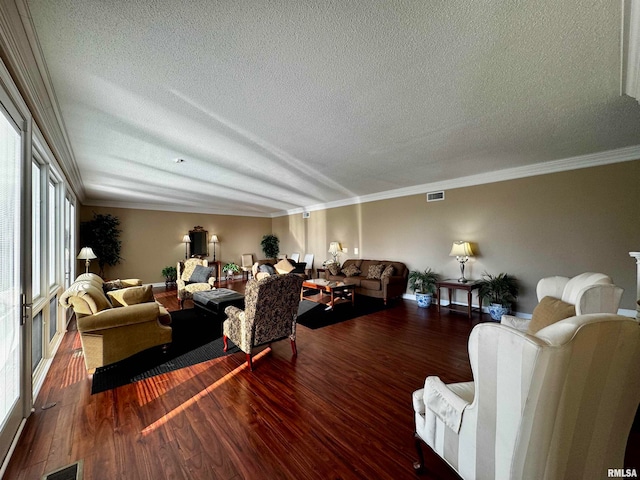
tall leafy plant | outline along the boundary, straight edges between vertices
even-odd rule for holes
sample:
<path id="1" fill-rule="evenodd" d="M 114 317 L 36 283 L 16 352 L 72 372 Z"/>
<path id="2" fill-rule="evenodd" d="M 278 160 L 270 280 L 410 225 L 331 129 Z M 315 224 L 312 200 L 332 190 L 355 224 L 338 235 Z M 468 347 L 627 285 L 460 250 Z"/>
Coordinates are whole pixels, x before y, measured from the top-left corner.
<path id="1" fill-rule="evenodd" d="M 118 218 L 110 214 L 97 214 L 94 212 L 92 220 L 80 223 L 80 240 L 82 246 L 88 246 L 92 248 L 96 256 L 99 267 L 99 275 L 104 278 L 104 268 L 106 265 L 113 266 L 117 265 L 122 259 L 120 255 L 121 249 L 121 242 L 119 238 L 121 231 L 119 228 L 120 222 Z"/>
<path id="2" fill-rule="evenodd" d="M 266 258 L 277 258 L 279 251 L 279 241 L 278 237 L 272 234 L 267 234 L 263 236 L 261 242 L 261 246 Z"/>

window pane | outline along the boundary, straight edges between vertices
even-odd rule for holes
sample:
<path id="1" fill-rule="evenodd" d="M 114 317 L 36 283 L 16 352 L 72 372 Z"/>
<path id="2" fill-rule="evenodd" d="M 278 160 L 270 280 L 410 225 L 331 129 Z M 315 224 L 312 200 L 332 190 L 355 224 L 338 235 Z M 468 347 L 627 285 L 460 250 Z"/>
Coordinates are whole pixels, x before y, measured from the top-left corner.
<path id="1" fill-rule="evenodd" d="M 20 193 L 20 135 L 0 112 L 0 266 L 0 346 L 0 430 L 3 428 L 20 396 L 20 337 L 19 333 L 20 305 L 20 214 L 21 210 Z"/>
<path id="2" fill-rule="evenodd" d="M 42 310 L 33 317 L 32 328 L 32 374 L 42 359 L 43 351 L 43 321 Z"/>
<path id="3" fill-rule="evenodd" d="M 49 236 L 48 234 L 49 248 L 49 285 L 54 285 L 56 282 L 56 241 L 57 239 L 56 222 L 55 184 L 49 182 L 48 194 L 49 229 L 48 227 Z"/>
<path id="4" fill-rule="evenodd" d="M 49 309 L 49 316 L 50 320 L 49 325 L 49 342 L 53 339 L 56 333 L 57 329 L 57 310 L 58 312 L 57 304 L 58 304 L 57 300 L 57 296 L 55 296 L 50 300 Z"/>
<path id="5" fill-rule="evenodd" d="M 41 295 L 41 202 L 41 167 L 33 161 L 32 166 L 32 298 L 35 299 Z"/>

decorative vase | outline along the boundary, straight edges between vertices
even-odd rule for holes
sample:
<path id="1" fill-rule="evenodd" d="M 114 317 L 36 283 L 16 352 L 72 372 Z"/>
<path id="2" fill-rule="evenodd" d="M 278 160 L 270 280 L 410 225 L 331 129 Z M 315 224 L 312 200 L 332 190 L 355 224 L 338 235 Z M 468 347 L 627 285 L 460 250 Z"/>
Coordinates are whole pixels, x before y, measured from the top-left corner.
<path id="1" fill-rule="evenodd" d="M 500 321 L 502 316 L 503 315 L 508 313 L 509 312 L 509 308 L 504 306 L 500 304 L 491 303 L 488 308 L 489 313 L 491 318 L 495 321 Z"/>
<path id="2" fill-rule="evenodd" d="M 423 308 L 427 308 L 431 305 L 432 301 L 432 294 L 428 293 L 420 293 L 416 292 L 416 299 L 418 306 Z"/>

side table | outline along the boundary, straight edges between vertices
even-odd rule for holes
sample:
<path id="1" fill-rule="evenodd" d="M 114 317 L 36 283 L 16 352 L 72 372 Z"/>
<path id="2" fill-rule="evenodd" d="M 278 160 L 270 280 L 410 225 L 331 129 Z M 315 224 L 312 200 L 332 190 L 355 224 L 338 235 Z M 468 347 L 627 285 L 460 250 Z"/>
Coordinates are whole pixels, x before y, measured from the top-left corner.
<path id="1" fill-rule="evenodd" d="M 438 313 L 440 313 L 441 305 L 441 289 L 445 287 L 448 291 L 449 299 L 449 305 L 447 306 L 450 310 L 455 312 L 466 313 L 469 319 L 471 319 L 473 307 L 472 306 L 472 292 L 479 288 L 479 282 L 471 280 L 465 283 L 459 282 L 455 279 L 448 279 L 436 282 L 438 302 Z M 467 306 L 465 310 L 461 310 L 453 305 L 453 292 L 456 290 L 462 290 L 467 292 Z M 480 298 L 478 310 L 482 316 L 482 301 Z"/>

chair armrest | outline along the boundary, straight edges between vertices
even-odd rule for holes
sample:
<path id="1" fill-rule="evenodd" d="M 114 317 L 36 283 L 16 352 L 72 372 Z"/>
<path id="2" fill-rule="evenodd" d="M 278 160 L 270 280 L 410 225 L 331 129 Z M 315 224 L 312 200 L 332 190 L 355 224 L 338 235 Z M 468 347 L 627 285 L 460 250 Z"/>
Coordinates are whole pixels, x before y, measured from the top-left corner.
<path id="1" fill-rule="evenodd" d="M 527 332 L 531 320 L 509 315 L 503 315 L 500 323 L 507 326 L 511 327 L 522 332 Z"/>
<path id="2" fill-rule="evenodd" d="M 217 279 L 217 272 L 216 271 L 216 275 L 214 278 L 213 276 L 208 278 L 208 283 L 212 288 L 216 288 L 215 287 L 216 278 L 218 281 L 219 279 Z"/>
<path id="3" fill-rule="evenodd" d="M 470 403 L 453 392 L 441 381 L 439 377 L 431 376 L 426 378 L 424 390 L 424 402 L 429 409 L 448 427 L 458 434 L 462 421 L 462 416 L 465 409 Z"/>
<path id="4" fill-rule="evenodd" d="M 225 313 L 230 320 L 235 321 L 236 319 L 243 320 L 244 320 L 244 310 L 241 309 L 235 306 L 231 305 L 232 306 L 227 306 L 225 309 Z"/>
<path id="5" fill-rule="evenodd" d="M 140 304 L 103 310 L 95 314 L 82 317 L 77 319 L 77 329 L 82 333 L 120 327 L 127 325 L 137 324 L 157 320 L 159 316 L 159 305 L 154 302 Z"/>

